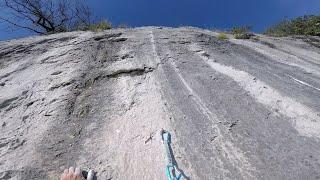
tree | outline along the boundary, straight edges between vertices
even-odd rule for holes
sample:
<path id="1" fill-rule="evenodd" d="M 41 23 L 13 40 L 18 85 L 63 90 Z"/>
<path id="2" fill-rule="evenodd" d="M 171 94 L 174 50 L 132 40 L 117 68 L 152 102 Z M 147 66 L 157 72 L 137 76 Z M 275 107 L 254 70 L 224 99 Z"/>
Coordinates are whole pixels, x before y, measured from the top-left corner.
<path id="1" fill-rule="evenodd" d="M 278 23 L 274 25 L 273 25 L 266 30 L 264 34 L 268 35 L 277 36 L 282 36 L 291 35 L 293 31 L 292 24 L 291 20 L 290 20 L 286 18 L 282 20 Z"/>
<path id="2" fill-rule="evenodd" d="M 308 16 L 303 16 L 295 18 L 291 20 L 286 19 L 272 26 L 266 30 L 265 34 L 273 36 L 282 36 L 299 35 L 303 35 L 320 36 L 320 16 L 310 15 L 306 15 Z"/>
<path id="3" fill-rule="evenodd" d="M 0 9 L 1 11 L 0 16 L 0 20 L 16 27 L 20 28 L 27 29 L 36 33 L 41 34 L 47 34 L 72 30 L 82 25 L 89 25 L 91 17 L 91 12 L 88 6 L 81 0 L 0 0 Z"/>

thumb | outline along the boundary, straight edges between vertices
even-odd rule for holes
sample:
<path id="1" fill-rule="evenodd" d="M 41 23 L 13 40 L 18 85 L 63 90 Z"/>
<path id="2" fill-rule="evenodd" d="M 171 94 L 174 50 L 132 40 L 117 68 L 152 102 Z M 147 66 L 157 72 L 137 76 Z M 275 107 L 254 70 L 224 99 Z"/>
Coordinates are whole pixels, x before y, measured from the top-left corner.
<path id="1" fill-rule="evenodd" d="M 93 170 L 89 170 L 87 178 L 87 180 L 93 180 L 94 175 L 94 171 Z"/>

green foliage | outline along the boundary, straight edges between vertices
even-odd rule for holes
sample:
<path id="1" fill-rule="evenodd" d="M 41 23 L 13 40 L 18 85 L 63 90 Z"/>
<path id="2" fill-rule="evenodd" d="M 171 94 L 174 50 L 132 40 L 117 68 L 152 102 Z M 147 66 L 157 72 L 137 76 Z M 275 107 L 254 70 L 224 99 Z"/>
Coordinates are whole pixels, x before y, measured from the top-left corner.
<path id="1" fill-rule="evenodd" d="M 229 39 L 227 35 L 224 33 L 220 33 L 217 38 L 220 40 L 225 40 Z"/>
<path id="2" fill-rule="evenodd" d="M 239 27 L 235 27 L 231 29 L 231 33 L 233 34 L 235 39 L 250 39 L 253 35 L 254 37 L 254 34 L 250 32 L 252 28 L 251 26 L 241 26 Z"/>
<path id="3" fill-rule="evenodd" d="M 256 41 L 260 41 L 260 36 L 256 36 L 252 37 L 253 40 Z"/>
<path id="4" fill-rule="evenodd" d="M 234 34 L 234 38 L 237 39 L 249 39 L 255 35 L 251 33 L 244 33 L 242 34 Z"/>
<path id="5" fill-rule="evenodd" d="M 277 24 L 274 25 L 266 30 L 265 34 L 267 35 L 278 36 L 285 36 L 291 34 L 292 29 L 291 25 L 291 21 L 287 19 L 283 20 Z"/>
<path id="6" fill-rule="evenodd" d="M 250 26 L 241 26 L 239 27 L 234 27 L 231 29 L 231 33 L 234 35 L 238 34 L 242 34 L 249 33 L 251 31 L 252 27 Z"/>
<path id="7" fill-rule="evenodd" d="M 309 16 L 303 16 L 290 20 L 286 19 L 274 25 L 267 29 L 265 33 L 266 35 L 277 36 L 301 35 L 303 35 L 320 36 L 320 16 L 317 16 L 311 15 Z"/>
<path id="8" fill-rule="evenodd" d="M 79 30 L 91 31 L 98 32 L 105 30 L 111 29 L 112 27 L 111 23 L 105 20 L 102 20 L 102 21 L 95 23 L 87 25 L 83 27 L 79 28 Z"/>

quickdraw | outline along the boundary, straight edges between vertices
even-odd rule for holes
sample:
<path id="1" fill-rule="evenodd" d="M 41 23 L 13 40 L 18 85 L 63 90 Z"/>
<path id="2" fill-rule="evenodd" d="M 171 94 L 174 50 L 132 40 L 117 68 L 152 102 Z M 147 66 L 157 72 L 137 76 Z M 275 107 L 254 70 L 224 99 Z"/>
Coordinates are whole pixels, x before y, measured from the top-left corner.
<path id="1" fill-rule="evenodd" d="M 173 161 L 173 156 L 170 145 L 171 141 L 171 137 L 170 133 L 164 130 L 161 131 L 161 136 L 164 144 L 165 146 L 166 153 L 168 162 L 168 164 L 166 167 L 166 175 L 168 178 L 168 180 L 181 180 L 182 178 L 182 174 L 179 170 L 176 165 Z"/>

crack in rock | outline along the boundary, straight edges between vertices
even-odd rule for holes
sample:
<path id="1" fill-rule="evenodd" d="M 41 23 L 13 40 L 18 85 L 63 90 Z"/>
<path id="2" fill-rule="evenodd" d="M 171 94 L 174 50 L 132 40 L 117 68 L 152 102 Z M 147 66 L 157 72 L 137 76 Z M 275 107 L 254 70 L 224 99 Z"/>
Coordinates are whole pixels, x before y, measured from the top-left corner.
<path id="1" fill-rule="evenodd" d="M 112 34 L 106 34 L 99 36 L 95 37 L 94 39 L 95 41 L 99 41 L 105 39 L 116 38 L 121 36 L 123 34 L 121 33 L 116 33 Z"/>
<path id="2" fill-rule="evenodd" d="M 147 73 L 151 72 L 156 68 L 150 67 L 142 67 L 144 68 L 139 67 L 138 68 L 126 69 L 120 69 L 113 72 L 107 75 L 106 76 L 106 77 L 111 78 L 117 78 L 117 77 L 125 75 L 126 76 L 140 76 Z"/>
<path id="3" fill-rule="evenodd" d="M 14 101 L 18 99 L 20 97 L 12 97 L 14 98 L 7 99 L 0 103 L 0 109 L 2 109 L 8 106 Z"/>
<path id="4" fill-rule="evenodd" d="M 65 87 L 70 85 L 75 82 L 74 78 L 73 80 L 65 82 L 63 82 L 59 84 L 55 85 L 51 87 L 50 88 L 49 90 L 51 91 L 61 87 Z"/>
<path id="5" fill-rule="evenodd" d="M 121 38 L 115 38 L 109 40 L 112 42 L 122 42 L 127 40 L 129 38 L 123 38 L 125 37 Z"/>

